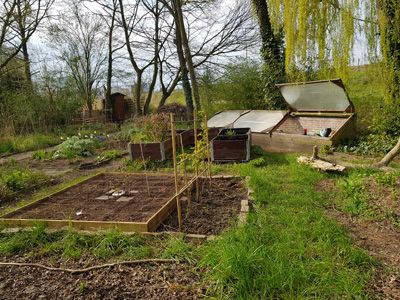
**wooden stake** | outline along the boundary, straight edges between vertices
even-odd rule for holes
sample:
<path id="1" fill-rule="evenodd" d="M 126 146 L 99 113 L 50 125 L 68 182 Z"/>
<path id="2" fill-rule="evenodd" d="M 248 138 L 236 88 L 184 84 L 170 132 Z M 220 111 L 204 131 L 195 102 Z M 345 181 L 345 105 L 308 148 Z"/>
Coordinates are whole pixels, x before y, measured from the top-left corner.
<path id="1" fill-rule="evenodd" d="M 207 156 L 208 170 L 208 174 L 210 182 L 210 186 L 211 184 L 212 177 L 211 172 L 211 160 L 210 145 L 208 131 L 207 120 L 207 116 L 205 112 L 204 114 L 204 129 L 206 132 L 207 150 Z"/>
<path id="2" fill-rule="evenodd" d="M 173 149 L 173 159 L 174 171 L 175 189 L 176 201 L 178 217 L 179 229 L 180 231 L 182 226 L 181 211 L 180 200 L 178 195 L 179 191 L 178 182 L 178 174 L 176 146 L 176 131 L 174 121 L 174 117 L 173 113 L 170 114 L 171 124 L 172 143 Z"/>
<path id="3" fill-rule="evenodd" d="M 197 110 L 195 110 L 194 113 L 194 134 L 195 138 L 194 143 L 195 141 L 195 147 L 194 156 L 196 161 L 195 163 L 196 181 L 196 201 L 199 201 L 199 182 L 198 178 L 199 174 L 199 162 L 197 161 L 198 157 L 197 158 L 198 152 L 197 154 L 198 149 L 197 124 Z"/>

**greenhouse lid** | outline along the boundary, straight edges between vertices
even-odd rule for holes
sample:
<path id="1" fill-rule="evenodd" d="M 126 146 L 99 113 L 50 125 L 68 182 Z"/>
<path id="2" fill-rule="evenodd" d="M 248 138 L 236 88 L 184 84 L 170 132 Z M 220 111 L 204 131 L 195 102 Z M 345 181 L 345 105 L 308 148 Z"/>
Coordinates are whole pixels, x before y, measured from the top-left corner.
<path id="1" fill-rule="evenodd" d="M 232 125 L 238 118 L 244 114 L 245 114 L 250 111 L 248 110 L 229 110 L 225 111 L 222 111 L 218 113 L 208 120 L 207 125 L 209 127 L 221 127 L 219 128 L 232 126 Z"/>
<path id="2" fill-rule="evenodd" d="M 297 83 L 276 84 L 285 100 L 293 111 L 323 112 L 353 112 L 353 105 L 348 97 L 345 88 L 341 79 L 335 79 L 331 80 L 327 80 L 306 82 Z"/>
<path id="3" fill-rule="evenodd" d="M 286 111 L 272 110 L 253 110 L 243 115 L 236 120 L 233 125 L 234 128 L 251 128 L 251 132 L 258 133 L 265 133 L 270 131 L 274 127 L 283 119 L 287 112 Z"/>

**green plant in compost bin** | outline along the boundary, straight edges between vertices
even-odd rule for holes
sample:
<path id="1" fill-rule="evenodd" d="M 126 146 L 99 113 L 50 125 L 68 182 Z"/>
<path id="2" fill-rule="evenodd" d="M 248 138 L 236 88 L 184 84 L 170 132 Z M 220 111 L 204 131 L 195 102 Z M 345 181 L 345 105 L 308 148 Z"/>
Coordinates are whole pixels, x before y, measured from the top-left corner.
<path id="1" fill-rule="evenodd" d="M 225 135 L 228 136 L 232 136 L 236 135 L 236 132 L 232 129 L 228 129 L 230 130 L 225 131 Z"/>
<path id="2" fill-rule="evenodd" d="M 133 128 L 134 129 L 131 135 L 130 141 L 135 143 L 142 142 L 161 142 L 167 139 L 169 135 L 170 125 L 170 117 L 166 114 L 152 114 L 150 115 L 141 117 L 134 120 Z"/>

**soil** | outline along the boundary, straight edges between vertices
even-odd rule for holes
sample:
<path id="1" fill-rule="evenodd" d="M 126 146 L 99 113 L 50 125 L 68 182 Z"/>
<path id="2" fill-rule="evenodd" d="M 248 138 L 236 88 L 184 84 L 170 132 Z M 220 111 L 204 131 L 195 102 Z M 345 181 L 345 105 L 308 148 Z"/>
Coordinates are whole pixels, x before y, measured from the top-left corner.
<path id="1" fill-rule="evenodd" d="M 192 192 L 190 204 L 190 213 L 188 213 L 188 204 L 187 197 L 184 197 L 181 202 L 182 214 L 182 231 L 186 233 L 212 235 L 220 234 L 226 228 L 238 217 L 241 207 L 241 200 L 246 199 L 247 193 L 243 183 L 239 178 L 231 178 L 227 179 L 217 178 L 213 178 L 211 184 L 211 189 L 209 180 L 203 180 L 200 182 L 201 192 L 199 202 L 195 198 L 195 191 Z M 179 231 L 177 213 L 176 211 L 168 217 L 160 227 L 158 231 Z"/>
<path id="2" fill-rule="evenodd" d="M 102 174 L 70 188 L 63 192 L 47 198 L 46 199 L 28 207 L 7 215 L 8 218 L 36 219 L 69 220 L 114 221 L 124 221 L 137 222 L 146 221 L 162 207 L 174 194 L 174 179 L 170 176 L 148 176 L 148 180 L 150 191 L 150 195 L 148 195 L 146 180 L 145 175 L 123 174 Z M 121 197 L 107 197 L 107 193 L 112 190 L 122 190 L 126 192 L 125 197 L 132 198 L 126 202 L 117 201 Z M 106 196 L 104 200 L 95 199 L 102 196 Z"/>
<path id="3" fill-rule="evenodd" d="M 377 268 L 375 279 L 372 284 L 371 288 L 379 298 L 386 299 L 400 299 L 400 227 L 395 225 L 387 219 L 379 219 L 379 221 L 372 221 L 347 214 L 347 213 L 333 209 L 328 210 L 328 214 L 339 222 L 346 230 L 356 245 L 364 249 L 373 257 L 383 264 Z M 372 195 L 371 205 L 378 209 L 378 213 L 394 209 L 398 212 L 400 201 L 389 200 L 391 193 L 388 188 L 379 186 L 372 180 L 367 183 L 366 188 Z M 332 179 L 328 180 L 324 180 L 318 183 L 317 189 L 332 194 L 338 191 L 335 185 L 335 180 Z"/>
<path id="4" fill-rule="evenodd" d="M 187 264 L 150 264 L 134 266 L 119 266 L 92 271 L 80 274 L 73 274 L 64 272 L 50 271 L 36 267 L 19 267 L 15 266 L 9 267 L 0 266 L 0 299 L 7 299 L 196 299 L 200 298 L 205 290 L 201 288 L 199 275 Z"/>

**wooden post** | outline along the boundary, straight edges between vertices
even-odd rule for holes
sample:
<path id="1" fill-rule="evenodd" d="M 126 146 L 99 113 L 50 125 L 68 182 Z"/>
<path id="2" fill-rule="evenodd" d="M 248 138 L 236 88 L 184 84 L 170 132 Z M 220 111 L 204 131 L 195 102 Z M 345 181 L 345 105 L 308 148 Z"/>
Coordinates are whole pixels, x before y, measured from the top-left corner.
<path id="1" fill-rule="evenodd" d="M 186 187 L 188 183 L 187 174 L 187 161 L 185 157 L 184 160 L 184 165 L 183 163 L 184 171 L 184 183 Z M 191 190 L 187 189 L 187 193 L 186 193 L 188 201 L 187 208 L 187 215 L 190 214 L 190 204 L 191 198 L 190 200 L 191 194 L 190 196 L 190 191 Z M 180 140 L 180 144 L 182 153 L 183 155 L 185 153 L 184 148 L 182 136 L 181 136 Z"/>
<path id="2" fill-rule="evenodd" d="M 176 142 L 176 133 L 174 121 L 174 117 L 173 113 L 170 114 L 171 124 L 172 143 L 173 149 L 173 159 L 174 171 L 175 189 L 175 193 L 177 209 L 178 216 L 179 230 L 181 230 L 182 222 L 181 215 L 181 211 L 180 200 L 178 195 L 179 191 L 178 182 L 178 174 L 177 163 Z"/>
<path id="3" fill-rule="evenodd" d="M 195 110 L 194 113 L 194 134 L 195 140 L 194 138 L 195 146 L 194 155 L 195 163 L 195 167 L 196 177 L 195 181 L 196 187 L 196 201 L 200 200 L 199 199 L 199 179 L 198 181 L 199 173 L 199 169 L 198 156 L 197 158 L 198 153 L 196 152 L 198 152 L 197 127 L 197 110 Z"/>

